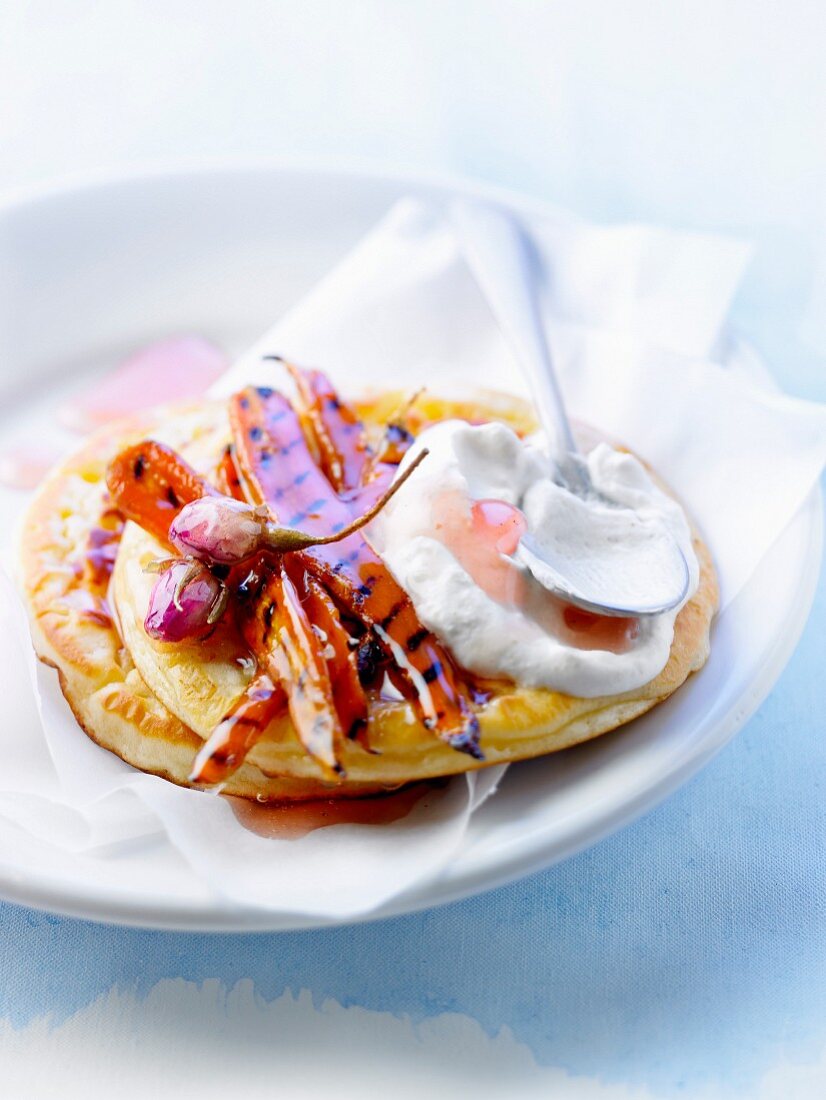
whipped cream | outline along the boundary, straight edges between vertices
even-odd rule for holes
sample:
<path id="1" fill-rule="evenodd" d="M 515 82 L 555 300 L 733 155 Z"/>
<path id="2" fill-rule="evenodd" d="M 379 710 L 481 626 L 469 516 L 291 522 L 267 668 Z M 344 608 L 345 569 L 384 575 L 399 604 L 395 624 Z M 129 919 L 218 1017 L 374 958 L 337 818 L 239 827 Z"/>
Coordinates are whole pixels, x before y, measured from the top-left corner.
<path id="1" fill-rule="evenodd" d="M 474 427 L 462 421 L 444 421 L 424 431 L 405 458 L 405 466 L 425 447 L 431 452 L 370 527 L 370 539 L 404 589 L 408 592 L 423 623 L 442 640 L 462 666 L 484 677 L 506 678 L 526 687 L 541 687 L 584 698 L 615 694 L 638 688 L 655 677 L 668 661 L 678 610 L 636 620 L 597 617 L 570 607 L 541 586 L 525 569 L 501 550 L 503 543 L 484 523 L 484 501 L 502 501 L 522 511 L 534 541 L 593 557 L 594 568 L 623 570 L 624 555 L 644 548 L 656 569 L 656 532 L 665 527 L 680 546 L 689 565 L 690 581 L 686 602 L 696 590 L 700 576 L 689 525 L 680 506 L 656 486 L 638 459 L 601 442 L 585 456 L 593 483 L 600 494 L 623 510 L 581 500 L 554 482 L 541 435 L 524 442 L 507 426 L 496 423 Z"/>

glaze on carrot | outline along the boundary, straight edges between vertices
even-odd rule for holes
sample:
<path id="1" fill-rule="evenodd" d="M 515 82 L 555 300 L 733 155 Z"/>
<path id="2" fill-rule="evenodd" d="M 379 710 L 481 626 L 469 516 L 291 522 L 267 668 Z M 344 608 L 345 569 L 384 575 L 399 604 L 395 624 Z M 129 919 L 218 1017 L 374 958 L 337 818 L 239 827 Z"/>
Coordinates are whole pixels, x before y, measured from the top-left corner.
<path id="1" fill-rule="evenodd" d="M 287 570 L 293 575 L 304 608 L 322 645 L 333 689 L 334 702 L 343 730 L 349 739 L 359 741 L 364 748 L 369 748 L 366 737 L 368 712 L 367 701 L 359 676 L 357 645 L 343 626 L 337 607 L 322 585 L 303 566 L 297 571 L 287 562 Z"/>
<path id="2" fill-rule="evenodd" d="M 330 780 L 342 779 L 345 774 L 339 759 L 344 740 L 344 733 L 335 705 L 333 690 L 327 665 L 316 635 L 295 587 L 285 571 L 279 569 L 271 572 L 256 603 L 255 616 L 263 628 L 263 649 L 257 653 L 273 679 L 281 683 L 286 691 L 288 708 L 299 739 L 307 751 L 320 765 Z"/>
<path id="3" fill-rule="evenodd" d="M 354 411 L 340 399 L 334 387 L 325 374 L 319 370 L 303 369 L 286 364 L 296 384 L 301 404 L 300 410 L 313 435 L 322 471 L 337 493 L 354 491 L 361 483 L 363 472 L 369 453 L 364 427 Z"/>
<path id="4" fill-rule="evenodd" d="M 116 506 L 126 519 L 132 520 L 161 541 L 166 542 L 170 523 L 185 505 L 206 495 L 214 495 L 216 490 L 169 447 L 155 441 L 147 440 L 122 450 L 111 460 L 107 469 L 107 485 Z"/>
<path id="5" fill-rule="evenodd" d="M 324 656 L 333 690 L 333 699 L 342 728 L 348 738 L 358 740 L 366 750 L 367 702 L 358 674 L 357 652 L 350 636 L 343 625 L 337 608 L 323 587 L 307 573 L 303 566 L 291 567 L 291 556 L 286 556 L 283 561 L 296 589 Z M 246 499 L 243 483 L 235 461 L 234 446 L 230 444 L 223 453 L 219 476 L 229 493 L 239 499 Z M 255 648 L 260 651 L 260 642 Z"/>
<path id="6" fill-rule="evenodd" d="M 308 569 L 349 613 L 369 626 L 390 660 L 398 667 L 425 725 L 457 749 L 480 759 L 478 718 L 474 715 L 469 690 L 459 679 L 449 654 L 421 623 L 410 600 L 380 558 L 369 547 L 359 532 L 334 544 L 314 547 L 300 553 Z M 267 502 L 281 523 L 315 533 L 336 533 L 351 520 L 350 506 L 336 495 L 329 481 L 313 462 L 298 417 L 286 398 L 272 389 L 250 387 L 230 399 L 230 416 L 239 467 L 258 504 Z"/>
<path id="7" fill-rule="evenodd" d="M 268 672 L 263 672 L 255 676 L 233 708 L 221 721 L 207 740 L 197 755 L 189 778 L 192 783 L 207 786 L 213 786 L 226 781 L 244 762 L 250 750 L 261 737 L 273 719 L 286 705 L 286 694 L 282 686 L 273 682 Z"/>

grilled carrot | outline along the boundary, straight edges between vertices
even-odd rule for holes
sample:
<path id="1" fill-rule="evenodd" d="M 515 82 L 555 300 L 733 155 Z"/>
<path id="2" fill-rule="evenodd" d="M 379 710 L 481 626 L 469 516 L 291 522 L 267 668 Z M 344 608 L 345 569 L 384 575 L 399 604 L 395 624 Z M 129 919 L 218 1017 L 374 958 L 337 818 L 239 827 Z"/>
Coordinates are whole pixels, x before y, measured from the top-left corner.
<path id="1" fill-rule="evenodd" d="M 320 655 L 321 647 L 310 623 L 300 606 L 293 585 L 281 586 L 276 576 L 270 582 L 270 603 L 279 614 L 281 640 L 271 651 L 260 644 L 251 647 L 260 660 L 269 662 L 272 678 L 277 685 L 283 677 L 290 677 L 286 684 L 291 710 L 300 738 L 307 748 L 332 775 L 340 772 L 335 757 L 335 746 L 342 741 L 341 728 L 335 709 L 329 674 Z M 151 440 L 122 451 L 110 464 L 107 481 L 117 506 L 124 514 L 160 539 L 166 540 L 170 523 L 184 505 L 205 495 L 216 494 L 216 490 L 171 449 Z M 243 762 L 244 753 L 238 739 L 248 723 L 241 720 L 251 706 L 257 724 L 264 728 L 284 704 L 281 688 L 269 695 L 269 700 L 242 698 L 239 703 L 240 712 L 227 716 L 213 735 L 232 739 L 233 770 Z M 231 453 L 224 453 L 220 471 L 235 496 L 243 493 Z M 324 705 L 333 713 L 320 719 L 317 712 Z M 325 724 L 334 732 L 324 741 Z M 294 668 L 283 650 L 282 646 L 288 647 Z M 300 675 L 303 683 L 292 682 Z"/>
<path id="2" fill-rule="evenodd" d="M 467 687 L 458 679 L 451 657 L 419 620 L 412 603 L 381 560 L 357 532 L 335 544 L 314 547 L 300 553 L 309 570 L 348 612 L 372 628 L 380 645 L 402 673 L 424 723 L 454 747 L 481 759 L 478 743 L 479 728 Z M 327 479 L 312 461 L 299 421 L 288 400 L 270 388 L 249 388 L 234 396 L 229 406 L 238 465 L 260 503 L 267 502 L 284 524 L 320 533 L 335 533 L 347 525 L 351 518 L 350 507 L 336 495 Z"/>
<path id="3" fill-rule="evenodd" d="M 244 499 L 243 489 L 234 459 L 232 445 L 228 444 L 223 450 L 216 471 L 215 478 L 217 487 L 222 494 L 240 500 Z"/>
<path id="4" fill-rule="evenodd" d="M 273 566 L 259 561 L 255 567 L 265 578 L 253 604 L 242 619 L 242 630 L 247 643 L 257 659 L 260 669 L 230 713 L 222 720 L 199 753 L 191 777 L 193 782 L 210 785 L 223 781 L 239 767 L 272 720 L 287 706 L 299 737 L 307 750 L 318 759 L 330 778 L 340 778 L 343 774 L 336 759 L 341 740 L 341 729 L 350 730 L 358 716 L 353 712 L 348 724 L 344 723 L 331 661 L 326 652 L 333 627 L 328 623 L 326 633 L 315 618 L 315 608 L 308 605 L 305 592 L 295 587 L 283 572 L 283 562 Z M 340 717 L 341 727 L 336 727 L 335 716 L 330 713 L 334 706 Z M 322 674 L 325 660 L 328 676 Z"/>
<path id="5" fill-rule="evenodd" d="M 289 563 L 287 567 L 291 574 L 299 573 L 296 582 L 303 606 L 316 632 L 324 646 L 323 650 L 333 688 L 334 702 L 343 728 L 348 738 L 359 741 L 364 748 L 368 748 L 366 737 L 367 725 L 367 701 L 359 676 L 357 646 L 342 624 L 338 609 L 322 585 L 302 567 L 299 571 L 290 568 Z"/>
<path id="6" fill-rule="evenodd" d="M 284 566 L 289 572 L 314 631 L 319 638 L 333 688 L 333 697 L 342 728 L 349 738 L 358 740 L 366 749 L 367 703 L 358 674 L 357 655 L 349 634 L 343 625 L 337 608 L 321 585 L 308 574 L 302 566 L 297 569 L 290 567 L 290 558 L 284 558 Z M 243 482 L 235 461 L 234 450 L 231 444 L 225 451 L 222 459 L 221 474 L 223 481 L 236 499 L 246 499 Z"/>
<path id="7" fill-rule="evenodd" d="M 401 423 L 392 423 L 387 425 L 381 441 L 374 454 L 371 454 L 362 471 L 362 479 L 360 487 L 352 499 L 353 511 L 361 511 L 373 505 L 392 484 L 398 473 L 400 463 L 415 439 Z"/>
<path id="8" fill-rule="evenodd" d="M 262 735 L 272 720 L 286 706 L 286 695 L 282 686 L 274 683 L 269 674 L 265 672 L 255 676 L 231 711 L 223 718 L 197 754 L 189 778 L 192 783 L 209 786 L 224 782 L 242 765 L 249 752 Z"/>
<path id="9" fill-rule="evenodd" d="M 256 616 L 263 625 L 266 667 L 272 678 L 283 684 L 291 717 L 298 736 L 307 751 L 316 759 L 330 779 L 340 779 L 345 775 L 338 758 L 344 741 L 344 734 L 336 709 L 329 671 L 317 637 L 294 585 L 282 568 L 273 571 L 265 584 L 256 606 Z"/>
<path id="10" fill-rule="evenodd" d="M 340 399 L 334 387 L 325 374 L 317 370 L 302 369 L 286 364 L 297 386 L 304 420 L 309 426 L 319 455 L 320 467 L 337 493 L 352 491 L 360 485 L 364 467 L 369 455 L 364 427 L 354 411 Z"/>
<path id="11" fill-rule="evenodd" d="M 107 485 L 117 508 L 126 518 L 134 521 L 158 539 L 166 542 L 170 523 L 185 505 L 206 495 L 216 494 L 216 490 L 169 447 L 156 441 L 148 440 L 126 448 L 112 459 L 107 470 Z"/>

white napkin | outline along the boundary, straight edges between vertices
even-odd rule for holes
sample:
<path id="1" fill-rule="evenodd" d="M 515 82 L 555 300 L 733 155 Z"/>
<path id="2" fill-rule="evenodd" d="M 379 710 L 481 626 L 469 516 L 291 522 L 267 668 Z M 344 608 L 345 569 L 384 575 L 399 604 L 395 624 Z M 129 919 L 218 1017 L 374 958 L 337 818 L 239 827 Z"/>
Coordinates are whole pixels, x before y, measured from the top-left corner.
<path id="1" fill-rule="evenodd" d="M 753 382 L 746 348 L 729 341 L 725 367 L 712 361 L 730 302 L 747 258 L 747 248 L 730 240 L 642 227 L 598 228 L 560 217 L 532 225 L 553 277 L 546 308 L 554 354 L 572 413 L 633 446 L 674 486 L 702 527 L 719 567 L 725 603 L 731 600 L 812 489 L 826 459 L 826 409 L 771 393 Z M 5 730 L 4 774 L 0 778 L 0 814 L 55 844 L 117 858 L 117 842 L 162 829 L 202 880 L 226 903 L 337 918 L 360 916 L 442 870 L 461 844 L 471 813 L 494 789 L 502 768 L 452 782 L 395 824 L 330 826 L 296 840 L 267 840 L 243 829 L 224 800 L 139 774 L 80 734 L 57 688 L 55 674 L 32 661 L 19 608 L 8 586 L 0 583 L 0 690 L 16 709 Z M 524 392 L 524 385 L 463 262 L 448 222 L 438 209 L 410 200 L 399 203 L 347 258 L 240 360 L 215 389 L 224 395 L 250 381 L 272 384 L 277 372 L 267 353 L 326 368 L 345 394 L 372 385 L 463 389 L 479 385 Z"/>

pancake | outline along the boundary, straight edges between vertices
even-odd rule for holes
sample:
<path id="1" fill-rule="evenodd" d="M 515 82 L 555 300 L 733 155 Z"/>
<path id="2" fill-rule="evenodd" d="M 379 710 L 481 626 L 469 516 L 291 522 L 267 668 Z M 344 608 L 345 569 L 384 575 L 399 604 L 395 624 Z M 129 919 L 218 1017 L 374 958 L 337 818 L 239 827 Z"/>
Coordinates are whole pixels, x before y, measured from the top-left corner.
<path id="1" fill-rule="evenodd" d="M 211 476 L 230 433 L 224 404 L 161 410 L 154 418 L 125 420 L 91 437 L 81 451 L 56 468 L 38 492 L 29 512 L 21 540 L 21 576 L 38 656 L 57 668 L 63 692 L 80 725 L 93 740 L 138 768 L 186 786 L 197 750 L 238 698 L 253 674 L 243 646 L 230 625 L 221 625 L 205 643 L 172 646 L 152 640 L 142 627 L 154 577 L 144 572 L 144 564 L 169 552 L 138 526 L 127 522 L 121 536 L 111 583 L 99 560 L 101 546 L 116 549 L 118 520 L 107 506 L 105 476 L 107 461 L 127 444 L 151 437 L 174 447 L 198 471 Z M 585 699 L 500 682 L 479 712 L 484 762 L 452 749 L 423 726 L 409 702 L 380 699 L 370 704 L 368 739 L 373 752 L 347 741 L 341 759 L 347 778 L 332 786 L 314 759 L 305 752 L 286 713 L 272 722 L 239 769 L 222 786 L 226 793 L 263 800 L 358 796 L 412 782 L 559 751 L 627 723 L 673 693 L 707 659 L 710 626 L 717 603 L 717 583 L 708 550 L 697 535 L 693 542 L 701 569 L 699 588 L 677 617 L 669 660 L 662 672 L 644 687 L 619 695 Z M 482 394 L 472 401 L 454 402 L 426 395 L 416 405 L 416 416 L 427 421 L 460 415 L 470 419 L 499 419 L 526 433 L 535 427 L 530 407 L 514 398 Z M 356 405 L 366 424 L 383 424 L 400 403 L 400 394 L 388 392 Z"/>

